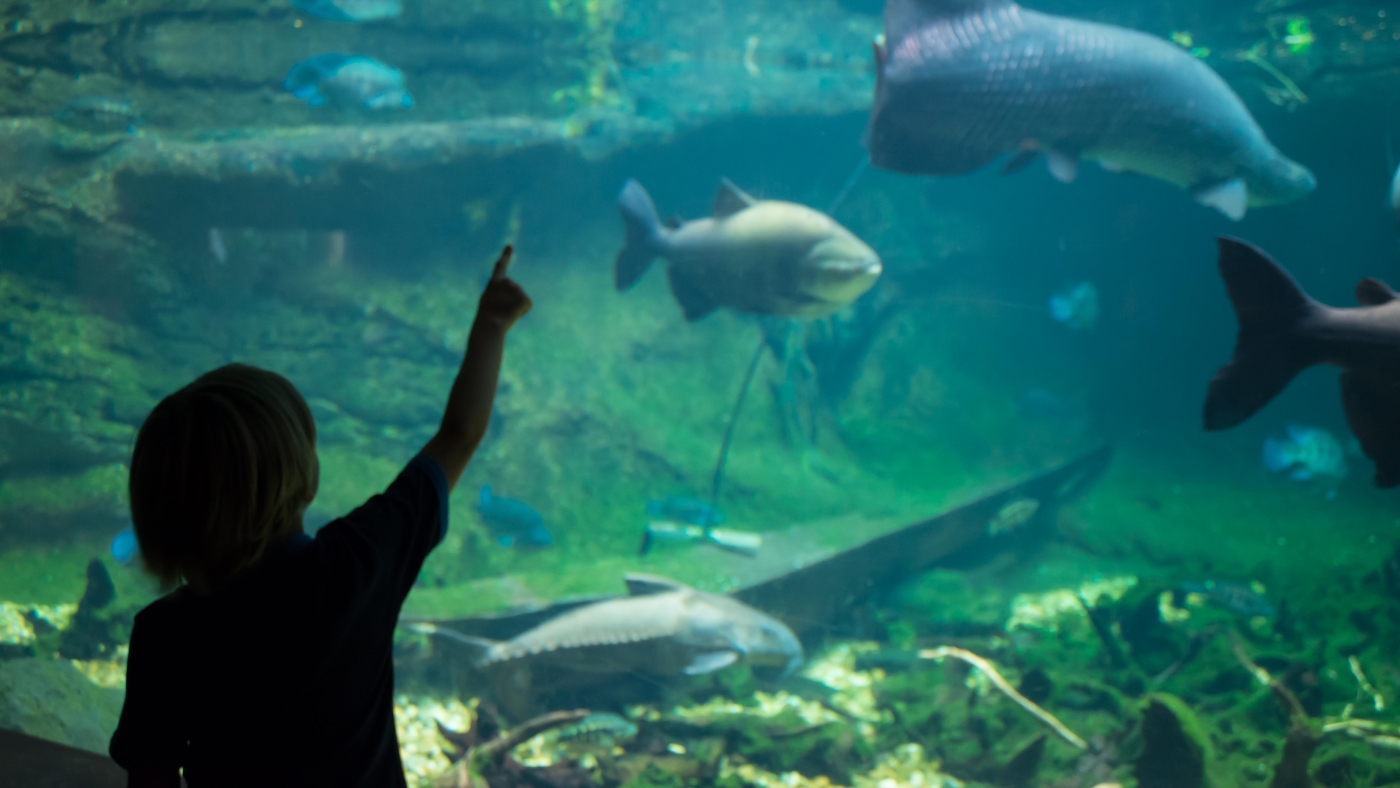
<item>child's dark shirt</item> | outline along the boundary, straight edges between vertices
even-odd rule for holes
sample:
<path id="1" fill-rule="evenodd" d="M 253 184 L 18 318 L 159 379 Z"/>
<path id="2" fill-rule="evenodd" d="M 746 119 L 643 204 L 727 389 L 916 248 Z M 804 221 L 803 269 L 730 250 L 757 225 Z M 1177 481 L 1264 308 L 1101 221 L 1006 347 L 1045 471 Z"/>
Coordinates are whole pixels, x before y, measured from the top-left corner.
<path id="1" fill-rule="evenodd" d="M 313 539 L 303 535 L 283 545 L 243 576 L 203 597 L 182 589 L 155 602 L 136 615 L 130 647 L 125 704 L 109 752 L 128 771 L 167 772 L 182 767 L 190 788 L 213 786 L 405 786 L 393 721 L 392 636 L 401 607 L 427 554 L 442 539 L 447 523 L 447 482 L 433 459 L 419 455 L 388 488 L 345 517 L 327 524 Z"/>

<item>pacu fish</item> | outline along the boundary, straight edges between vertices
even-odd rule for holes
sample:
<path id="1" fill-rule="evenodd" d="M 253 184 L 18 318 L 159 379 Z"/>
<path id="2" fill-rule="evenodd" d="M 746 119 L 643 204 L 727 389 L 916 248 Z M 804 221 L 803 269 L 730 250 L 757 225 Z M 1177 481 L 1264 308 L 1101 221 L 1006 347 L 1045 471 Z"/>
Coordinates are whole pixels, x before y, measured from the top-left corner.
<path id="1" fill-rule="evenodd" d="M 872 166 L 912 174 L 947 175 L 972 173 L 1004 154 L 1015 153 L 1004 170 L 1012 173 L 1045 153 L 1052 175 L 1064 182 L 1074 181 L 1081 158 L 1095 159 L 1107 169 L 1144 174 L 1189 190 L 1198 201 L 1238 220 L 1248 208 L 1298 200 L 1316 188 L 1310 170 L 1280 154 L 1227 83 L 1206 64 L 1168 41 L 1129 29 L 1034 12 L 1007 0 L 888 0 L 884 42 L 875 45 L 878 84 L 866 138 Z"/>
<path id="2" fill-rule="evenodd" d="M 359 106 L 374 110 L 397 107 L 413 107 L 413 99 L 406 89 L 403 75 L 400 70 L 368 57 L 338 53 L 327 53 L 307 59 L 293 66 L 284 81 L 284 89 L 313 107 L 332 104 L 344 107 Z"/>
<path id="3" fill-rule="evenodd" d="M 1272 399 L 1303 369 L 1322 363 L 1342 368 L 1341 392 L 1348 423 L 1364 451 L 1376 464 L 1375 482 L 1380 488 L 1400 485 L 1400 296 L 1375 278 L 1362 279 L 1355 288 L 1360 308 L 1333 308 L 1311 298 L 1285 270 L 1258 248 L 1237 239 L 1219 238 L 1219 268 L 1240 324 L 1233 360 L 1218 370 L 1209 386 L 1204 412 L 1204 428 L 1212 431 L 1228 429 L 1246 421 Z"/>
<path id="4" fill-rule="evenodd" d="M 429 624 L 411 625 L 418 631 L 454 640 L 476 651 L 474 664 L 481 669 L 521 662 L 542 663 L 590 673 L 647 673 L 664 676 L 699 675 L 719 670 L 742 660 L 756 667 L 777 667 L 785 676 L 803 664 L 803 649 L 792 631 L 779 620 L 726 596 L 704 592 L 666 578 L 629 573 L 626 578 L 630 596 L 588 604 L 547 621 L 507 641 L 498 642 L 475 638 Z"/>
<path id="5" fill-rule="evenodd" d="M 721 184 L 715 198 L 713 217 L 665 226 L 647 192 L 636 180 L 628 180 L 618 198 L 626 229 L 626 244 L 616 259 L 615 282 L 618 292 L 630 289 L 641 279 L 656 256 L 667 258 L 670 287 L 687 320 L 695 321 L 724 306 L 742 312 L 808 319 L 827 317 L 868 291 L 882 271 L 879 256 L 855 235 L 823 213 L 797 203 L 754 199 L 726 179 Z"/>

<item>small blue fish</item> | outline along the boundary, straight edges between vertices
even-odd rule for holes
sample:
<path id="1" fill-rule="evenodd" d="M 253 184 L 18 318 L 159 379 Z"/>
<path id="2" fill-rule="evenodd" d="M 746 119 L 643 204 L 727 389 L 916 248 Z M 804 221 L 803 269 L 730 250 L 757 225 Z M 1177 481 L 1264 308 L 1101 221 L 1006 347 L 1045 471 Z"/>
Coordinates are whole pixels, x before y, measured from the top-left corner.
<path id="1" fill-rule="evenodd" d="M 373 58 L 339 53 L 327 53 L 310 58 L 293 66 L 284 82 L 284 88 L 311 106 L 321 106 L 330 103 L 343 106 L 362 106 L 372 109 L 413 106 L 413 99 L 406 90 L 402 72 Z"/>
<path id="2" fill-rule="evenodd" d="M 395 18 L 402 13 L 402 0 L 293 0 L 292 6 L 315 16 L 332 21 L 361 22 Z"/>
<path id="3" fill-rule="evenodd" d="M 646 505 L 646 514 L 651 517 L 676 521 L 707 528 L 719 525 L 726 521 L 723 513 L 702 500 L 683 496 L 670 496 L 665 499 L 648 501 Z"/>
<path id="4" fill-rule="evenodd" d="M 1287 472 L 1290 479 L 1297 481 L 1308 481 L 1321 477 L 1344 478 L 1348 473 L 1344 449 L 1332 434 L 1325 429 L 1296 425 L 1287 425 L 1285 438 L 1268 437 L 1263 444 L 1263 463 L 1268 470 L 1275 473 Z"/>
<path id="5" fill-rule="evenodd" d="M 1051 297 L 1049 303 L 1052 317 L 1057 321 L 1077 329 L 1086 329 L 1093 326 L 1098 320 L 1100 312 L 1097 289 L 1091 282 L 1085 281 L 1067 287 Z"/>
<path id="6" fill-rule="evenodd" d="M 1266 597 L 1247 586 L 1227 582 L 1207 581 L 1203 583 L 1183 583 L 1181 587 L 1185 592 L 1203 594 L 1212 604 L 1235 613 L 1250 617 L 1260 616 L 1273 617 L 1276 610 Z"/>
<path id="7" fill-rule="evenodd" d="M 110 550 L 112 557 L 122 564 L 129 564 L 139 551 L 139 545 L 134 531 L 130 526 L 121 530 L 111 541 Z"/>
<path id="8" fill-rule="evenodd" d="M 490 484 L 481 488 L 477 510 L 482 519 L 502 546 L 535 547 L 545 547 L 551 545 L 553 540 L 551 532 L 545 527 L 542 515 L 532 507 L 522 501 L 494 495 Z"/>

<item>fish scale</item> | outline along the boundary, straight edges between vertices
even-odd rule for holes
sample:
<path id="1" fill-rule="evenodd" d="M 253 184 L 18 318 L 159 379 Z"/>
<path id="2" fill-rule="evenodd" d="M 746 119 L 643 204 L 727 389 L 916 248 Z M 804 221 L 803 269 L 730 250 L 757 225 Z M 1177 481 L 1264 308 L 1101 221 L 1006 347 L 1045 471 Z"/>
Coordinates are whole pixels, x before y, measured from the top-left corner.
<path id="1" fill-rule="evenodd" d="M 483 665 L 564 649 L 614 645 L 625 642 L 639 642 L 673 636 L 680 630 L 680 619 L 667 611 L 676 605 L 668 597 L 686 592 L 674 592 L 646 597 L 629 598 L 618 602 L 629 603 L 628 620 L 634 627 L 625 631 L 599 628 L 602 623 L 612 623 L 616 613 L 598 608 L 585 608 L 549 621 L 517 638 L 494 647 L 482 661 Z"/>

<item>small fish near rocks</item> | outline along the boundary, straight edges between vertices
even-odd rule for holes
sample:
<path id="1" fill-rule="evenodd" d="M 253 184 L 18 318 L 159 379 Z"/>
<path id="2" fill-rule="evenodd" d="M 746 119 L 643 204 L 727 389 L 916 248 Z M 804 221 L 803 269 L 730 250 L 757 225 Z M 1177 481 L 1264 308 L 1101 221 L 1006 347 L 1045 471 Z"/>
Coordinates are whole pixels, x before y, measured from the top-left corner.
<path id="1" fill-rule="evenodd" d="M 1075 329 L 1087 329 L 1096 324 L 1100 314 L 1099 298 L 1097 289 L 1091 282 L 1086 281 L 1068 286 L 1050 298 L 1049 303 L 1051 315 L 1057 321 Z"/>
<path id="2" fill-rule="evenodd" d="M 1333 434 L 1322 428 L 1297 425 L 1287 425 L 1285 437 L 1268 437 L 1263 443 L 1263 463 L 1271 473 L 1286 473 L 1293 481 L 1310 481 L 1321 478 L 1343 479 L 1349 471 L 1345 459 L 1345 451 Z"/>
<path id="3" fill-rule="evenodd" d="M 1032 498 L 1018 498 L 1002 506 L 994 516 L 989 520 L 987 530 L 989 535 L 994 536 L 1013 533 L 1029 522 L 1040 510 L 1041 505 L 1039 500 Z"/>
<path id="4" fill-rule="evenodd" d="M 81 159 L 99 156 L 123 143 L 135 135 L 141 119 L 131 102 L 96 96 L 83 96 L 67 101 L 51 114 L 57 125 L 51 139 L 53 152 L 62 158 Z"/>
<path id="5" fill-rule="evenodd" d="M 595 744 L 611 745 L 629 741 L 638 735 L 638 726 L 617 714 L 601 712 L 590 714 L 578 722 L 558 730 L 557 739 L 562 743 Z"/>
<path id="6" fill-rule="evenodd" d="M 1274 617 L 1276 610 L 1262 591 L 1249 586 L 1233 583 L 1207 580 L 1203 583 L 1183 583 L 1180 589 L 1190 595 L 1198 595 L 1204 601 L 1231 612 L 1248 617 Z M 1188 605 L 1192 602 L 1188 595 Z"/>
<path id="7" fill-rule="evenodd" d="M 478 499 L 477 512 L 502 547 L 538 548 L 547 547 L 553 543 L 553 536 L 545 525 L 543 515 L 523 501 L 496 495 L 489 484 L 481 488 Z"/>
<path id="8" fill-rule="evenodd" d="M 361 107 L 373 110 L 412 107 L 415 101 L 405 88 L 404 75 L 400 70 L 369 57 L 339 53 L 326 53 L 301 62 L 293 66 L 283 83 L 284 89 L 313 107 L 329 105 L 344 107 Z"/>
<path id="9" fill-rule="evenodd" d="M 140 122 L 140 116 L 130 101 L 97 96 L 83 96 L 70 99 L 51 113 L 54 120 L 69 128 L 93 134 L 131 133 Z"/>
<path id="10" fill-rule="evenodd" d="M 663 677 L 704 675 L 740 662 L 788 675 L 803 665 L 803 649 L 793 632 L 781 621 L 729 597 L 701 591 L 668 578 L 630 573 L 626 578 L 630 596 L 600 601 L 570 610 L 507 641 L 492 641 L 469 636 L 428 623 L 409 624 L 410 629 L 465 645 L 472 653 L 472 663 L 479 668 L 543 665 L 585 673 L 606 674 L 643 673 Z"/>

